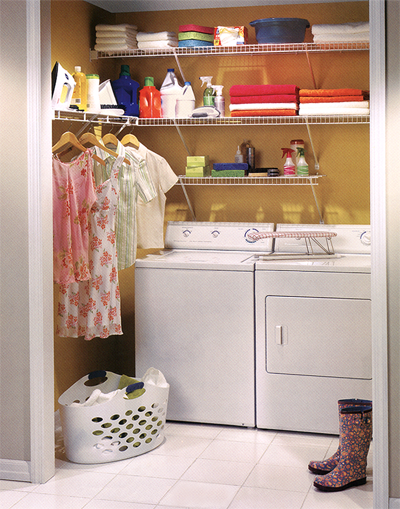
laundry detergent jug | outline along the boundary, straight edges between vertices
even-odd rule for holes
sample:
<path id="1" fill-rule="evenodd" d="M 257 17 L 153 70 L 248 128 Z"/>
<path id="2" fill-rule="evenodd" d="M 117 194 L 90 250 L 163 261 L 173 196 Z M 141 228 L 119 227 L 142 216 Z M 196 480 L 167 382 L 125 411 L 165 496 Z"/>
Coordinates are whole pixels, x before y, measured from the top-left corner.
<path id="1" fill-rule="evenodd" d="M 144 81 L 145 85 L 139 92 L 140 100 L 140 109 L 139 114 L 140 118 L 161 118 L 161 98 L 160 91 L 155 88 L 154 83 L 154 77 L 146 77 Z"/>
<path id="2" fill-rule="evenodd" d="M 129 65 L 125 65 L 121 65 L 121 70 L 119 78 L 111 83 L 118 105 L 122 105 L 125 109 L 125 115 L 139 117 L 139 107 L 137 99 L 137 91 L 141 84 L 131 79 Z"/>
<path id="3" fill-rule="evenodd" d="M 178 97 L 182 95 L 182 87 L 179 83 L 173 68 L 169 68 L 167 71 L 167 74 L 160 89 L 161 95 L 161 114 L 162 118 L 175 118 L 175 114 L 176 104 Z"/>

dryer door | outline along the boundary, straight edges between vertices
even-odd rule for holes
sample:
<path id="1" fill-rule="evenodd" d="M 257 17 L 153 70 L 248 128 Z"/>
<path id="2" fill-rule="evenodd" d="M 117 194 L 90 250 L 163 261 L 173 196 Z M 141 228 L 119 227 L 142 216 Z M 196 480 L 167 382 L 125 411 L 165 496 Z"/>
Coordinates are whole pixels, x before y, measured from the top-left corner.
<path id="1" fill-rule="evenodd" d="M 267 296 L 266 301 L 266 371 L 270 373 L 361 379 L 372 379 L 371 352 L 371 301 L 366 299 L 319 298 L 274 296 Z"/>

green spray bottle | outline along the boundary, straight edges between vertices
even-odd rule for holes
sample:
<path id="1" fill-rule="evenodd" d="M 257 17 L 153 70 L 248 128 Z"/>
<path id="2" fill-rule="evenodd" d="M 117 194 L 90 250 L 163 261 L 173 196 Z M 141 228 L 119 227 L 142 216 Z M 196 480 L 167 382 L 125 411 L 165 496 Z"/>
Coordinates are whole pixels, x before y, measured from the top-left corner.
<path id="1" fill-rule="evenodd" d="M 298 146 L 297 151 L 299 158 L 297 164 L 297 175 L 302 176 L 307 176 L 309 175 L 308 166 L 304 156 L 304 152 L 305 152 L 304 148 Z"/>
<path id="2" fill-rule="evenodd" d="M 214 106 L 215 104 L 215 97 L 216 93 L 211 84 L 212 76 L 202 76 L 198 79 L 202 80 L 202 86 L 206 83 L 206 87 L 203 94 L 203 105 L 206 106 Z"/>

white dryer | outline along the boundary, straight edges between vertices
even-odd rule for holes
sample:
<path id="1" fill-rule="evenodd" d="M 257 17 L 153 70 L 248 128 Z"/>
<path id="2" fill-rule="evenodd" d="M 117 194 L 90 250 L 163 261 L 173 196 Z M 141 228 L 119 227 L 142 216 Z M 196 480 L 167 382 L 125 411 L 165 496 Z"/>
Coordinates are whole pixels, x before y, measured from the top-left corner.
<path id="1" fill-rule="evenodd" d="M 333 240 L 336 256 L 300 259 L 271 259 L 267 256 L 255 257 L 256 345 L 256 425 L 260 428 L 327 433 L 338 433 L 337 400 L 347 398 L 372 399 L 370 271 L 370 227 L 361 225 L 294 225 L 282 224 L 277 226 L 277 231 L 315 230 L 337 232 Z M 294 253 L 305 252 L 304 239 L 288 238 L 276 238 L 274 253 Z M 322 252 L 314 244 L 314 253 Z"/>
<path id="2" fill-rule="evenodd" d="M 169 222 L 167 228 L 164 251 L 135 261 L 135 341 L 136 373 L 144 373 L 151 365 L 162 371 L 170 385 L 168 409 L 168 419 L 172 420 L 245 426 L 255 426 L 255 378 L 254 311 L 254 251 L 271 252 L 272 242 L 269 238 L 256 243 L 248 239 L 248 233 L 259 231 L 273 231 L 274 224 L 186 222 Z"/>

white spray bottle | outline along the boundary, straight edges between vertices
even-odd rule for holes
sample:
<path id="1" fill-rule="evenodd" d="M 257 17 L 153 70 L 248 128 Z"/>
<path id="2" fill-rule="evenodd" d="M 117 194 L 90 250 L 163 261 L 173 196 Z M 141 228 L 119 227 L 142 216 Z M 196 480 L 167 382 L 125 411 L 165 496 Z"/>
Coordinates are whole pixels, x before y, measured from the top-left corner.
<path id="1" fill-rule="evenodd" d="M 206 87 L 203 94 L 203 105 L 206 106 L 214 106 L 214 104 L 215 92 L 211 83 L 212 76 L 201 76 L 200 79 L 202 82 L 202 86 L 206 83 Z"/>
<path id="2" fill-rule="evenodd" d="M 220 115 L 221 117 L 225 117 L 225 100 L 222 94 L 223 85 L 212 85 L 212 89 L 215 91 L 216 95 L 214 99 L 214 106 L 220 111 Z"/>
<path id="3" fill-rule="evenodd" d="M 289 148 L 282 148 L 281 150 L 283 151 L 282 158 L 286 155 L 287 156 L 286 160 L 284 164 L 284 175 L 295 175 L 296 173 L 296 168 L 294 163 L 291 157 L 291 154 L 295 151 Z"/>

